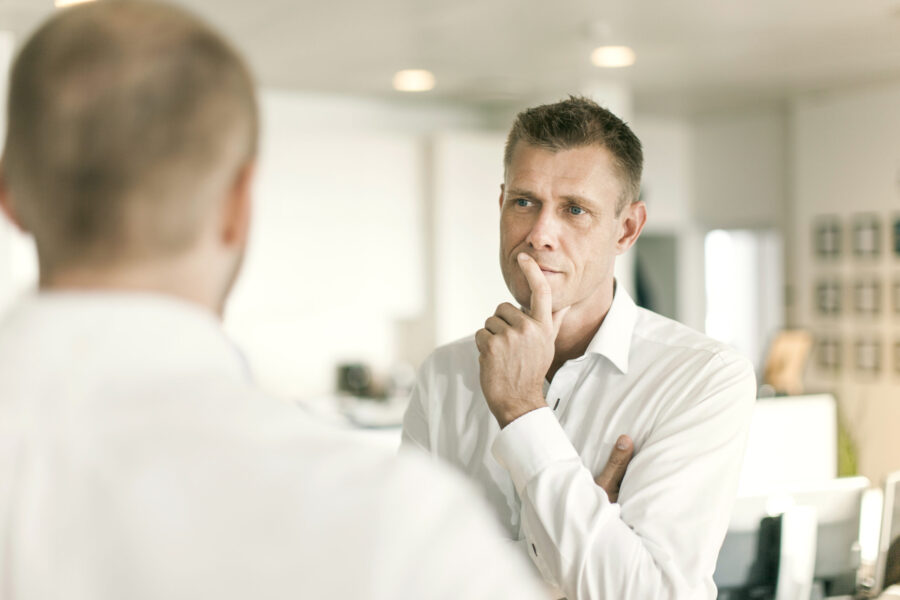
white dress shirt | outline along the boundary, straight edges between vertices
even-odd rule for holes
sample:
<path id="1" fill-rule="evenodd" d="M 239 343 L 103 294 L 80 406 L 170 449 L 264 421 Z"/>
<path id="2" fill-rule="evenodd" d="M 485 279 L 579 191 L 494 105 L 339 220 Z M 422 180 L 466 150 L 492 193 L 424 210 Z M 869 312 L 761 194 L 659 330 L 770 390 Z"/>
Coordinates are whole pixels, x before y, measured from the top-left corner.
<path id="1" fill-rule="evenodd" d="M 395 460 L 308 420 L 298 409 L 260 394 L 252 384 L 245 363 L 211 314 L 179 301 L 150 295 L 104 294 L 41 294 L 20 304 L 0 324 L 0 598 L 7 600 L 317 599 L 534 598 L 540 584 L 524 560 L 491 534 L 498 529 L 486 508 L 469 506 L 478 496 L 462 478 L 434 470 L 428 461 Z"/>
<path id="2" fill-rule="evenodd" d="M 479 383 L 478 352 L 472 337 L 439 348 L 424 362 L 404 420 L 404 446 L 417 447 L 449 461 L 479 483 L 510 536 L 528 553 L 548 584 L 571 600 L 713 599 L 717 595 L 712 577 L 734 499 L 755 396 L 755 380 L 751 363 L 727 347 L 673 321 L 637 307 L 625 291 L 618 286 L 610 311 L 583 356 L 565 363 L 545 387 L 546 407 L 525 414 L 501 430 L 488 408 Z M 636 449 L 615 505 L 593 479 L 605 465 L 620 434 L 630 435 Z"/>

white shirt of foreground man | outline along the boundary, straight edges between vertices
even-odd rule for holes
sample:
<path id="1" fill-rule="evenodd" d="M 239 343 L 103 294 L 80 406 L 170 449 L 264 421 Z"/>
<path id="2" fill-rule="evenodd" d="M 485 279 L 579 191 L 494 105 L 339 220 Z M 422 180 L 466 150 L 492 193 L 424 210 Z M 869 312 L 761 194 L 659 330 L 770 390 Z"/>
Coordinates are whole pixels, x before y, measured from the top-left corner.
<path id="1" fill-rule="evenodd" d="M 519 540 L 546 581 L 571 600 L 624 599 L 715 598 L 713 571 L 733 503 L 754 398 L 755 380 L 750 363 L 722 345 L 672 321 L 636 307 L 623 289 L 616 289 L 613 276 L 615 258 L 636 242 L 646 220 L 646 210 L 638 195 L 642 157 L 639 141 L 622 121 L 587 99 L 574 98 L 519 114 L 507 144 L 505 183 L 500 196 L 501 265 L 507 285 L 522 308 L 502 303 L 475 336 L 438 349 L 424 364 L 404 422 L 404 442 L 452 462 L 480 483 L 513 540 Z M 614 504 L 595 481 L 621 433 L 633 438 L 635 451 Z"/>
<path id="2" fill-rule="evenodd" d="M 7 600 L 40 599 L 352 598 L 383 599 L 534 598 L 540 585 L 494 533 L 496 527 L 471 490 L 423 463 L 386 459 L 350 439 L 308 421 L 297 409 L 255 391 L 242 357 L 229 342 L 211 313 L 162 295 L 89 293 L 42 293 L 16 307 L 0 326 L 0 561 L 0 596 Z"/>

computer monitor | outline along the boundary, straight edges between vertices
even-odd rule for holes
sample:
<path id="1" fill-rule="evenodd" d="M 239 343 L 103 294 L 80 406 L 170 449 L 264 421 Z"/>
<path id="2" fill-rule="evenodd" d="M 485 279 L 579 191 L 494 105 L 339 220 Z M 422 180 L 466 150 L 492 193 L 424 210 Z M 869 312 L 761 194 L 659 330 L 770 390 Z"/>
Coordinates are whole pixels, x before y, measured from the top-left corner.
<path id="1" fill-rule="evenodd" d="M 754 407 L 750 431 L 740 477 L 739 494 L 745 496 L 765 493 L 776 487 L 791 486 L 831 480 L 838 476 L 838 445 L 837 404 L 833 395 L 822 394 L 793 397 L 781 397 L 758 399 Z"/>
<path id="2" fill-rule="evenodd" d="M 856 586 L 856 576 L 859 563 L 859 551 L 858 547 L 862 498 L 870 483 L 865 477 L 853 477 L 775 490 L 768 493 L 738 498 L 720 554 L 714 576 L 721 598 L 728 598 L 731 591 L 773 585 L 772 563 L 779 560 L 771 555 L 780 545 L 780 523 L 771 519 L 794 506 L 808 506 L 814 508 L 817 516 L 817 536 L 814 578 L 824 589 L 827 595 L 852 594 Z"/>
<path id="3" fill-rule="evenodd" d="M 781 527 L 781 515 L 769 515 L 767 496 L 753 496 L 738 499 L 734 508 L 728 531 L 719 554 L 713 579 L 717 586 L 719 600 L 742 599 L 748 597 L 773 597 L 777 581 Z"/>
<path id="4" fill-rule="evenodd" d="M 896 548 L 889 554 L 892 544 L 900 545 L 900 471 L 888 475 L 884 490 L 884 497 L 881 529 L 879 541 L 879 550 L 874 574 L 875 580 L 873 588 L 873 593 L 879 593 L 886 587 L 899 582 L 886 580 L 889 570 L 892 574 L 900 569 L 900 565 L 893 564 L 889 558 L 895 561 L 900 553 L 900 549 Z"/>

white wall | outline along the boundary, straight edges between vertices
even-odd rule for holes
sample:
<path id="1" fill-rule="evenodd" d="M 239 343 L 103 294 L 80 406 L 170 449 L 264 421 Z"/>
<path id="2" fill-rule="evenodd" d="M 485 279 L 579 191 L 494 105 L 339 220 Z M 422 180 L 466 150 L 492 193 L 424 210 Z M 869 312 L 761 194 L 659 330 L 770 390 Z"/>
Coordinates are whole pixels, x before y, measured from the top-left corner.
<path id="1" fill-rule="evenodd" d="M 693 223 L 695 216 L 695 187 L 693 177 L 695 134 L 689 119 L 639 116 L 634 123 L 634 131 L 641 141 L 643 146 L 645 164 L 642 181 L 642 193 L 648 209 L 647 231 L 665 233 L 682 230 Z"/>
<path id="2" fill-rule="evenodd" d="M 502 133 L 458 133 L 444 132 L 434 138 L 433 153 L 434 177 L 433 213 L 435 294 L 436 345 L 474 334 L 502 301 L 514 301 L 505 286 L 499 264 L 499 208 L 500 186 L 503 180 L 503 152 L 505 137 Z"/>
<path id="3" fill-rule="evenodd" d="M 791 252 L 796 280 L 795 316 L 799 325 L 810 328 L 814 333 L 839 336 L 844 342 L 842 371 L 832 375 L 813 365 L 808 378 L 812 387 L 833 391 L 839 400 L 841 412 L 859 449 L 860 471 L 877 483 L 889 471 L 900 468 L 900 403 L 898 397 L 900 374 L 894 371 L 893 345 L 900 340 L 900 315 L 891 312 L 890 286 L 900 279 L 900 259 L 890 253 L 890 237 L 884 227 L 900 214 L 900 84 L 801 97 L 792 106 L 793 222 Z M 881 257 L 876 260 L 858 260 L 850 254 L 848 228 L 856 214 L 876 213 L 883 221 Z M 812 233 L 816 217 L 835 214 L 844 224 L 844 249 L 838 261 L 825 261 L 814 258 Z M 882 314 L 876 318 L 853 315 L 848 287 L 861 275 L 882 279 Z M 813 308 L 813 287 L 819 277 L 836 277 L 845 283 L 844 312 L 838 317 L 820 317 Z M 875 377 L 858 374 L 853 365 L 853 345 L 860 336 L 872 336 L 882 341 L 882 372 Z"/>
<path id="4" fill-rule="evenodd" d="M 783 111 L 767 110 L 749 112 L 727 113 L 700 116 L 694 119 L 694 158 L 695 212 L 697 220 L 705 227 L 712 229 L 781 227 L 784 222 L 787 206 L 787 171 L 786 116 Z"/>
<path id="5" fill-rule="evenodd" d="M 245 268 L 227 312 L 226 327 L 246 352 L 263 387 L 291 396 L 313 396 L 333 390 L 337 362 L 365 362 L 386 373 L 401 358 L 415 362 L 422 354 L 404 347 L 411 335 L 409 327 L 432 327 L 423 317 L 429 307 L 426 200 L 430 168 L 425 151 L 430 131 L 443 127 L 463 128 L 479 126 L 478 114 L 446 107 L 422 107 L 268 91 L 262 96 L 263 132 L 253 231 Z"/>
<path id="6" fill-rule="evenodd" d="M 695 131 L 691 122 L 685 118 L 660 117 L 640 115 L 635 119 L 634 128 L 643 145 L 645 163 L 642 186 L 642 192 L 647 205 L 648 219 L 645 230 L 647 234 L 673 235 L 676 239 L 677 251 L 677 320 L 699 331 L 704 331 L 705 311 L 704 255 L 703 246 L 704 232 L 697 223 L 694 176 L 694 159 Z"/>
<path id="7" fill-rule="evenodd" d="M 700 115 L 691 119 L 692 139 L 692 179 L 694 192 L 693 212 L 696 232 L 705 234 L 714 229 L 737 230 L 732 233 L 739 238 L 748 240 L 746 269 L 734 264 L 734 273 L 744 287 L 745 311 L 734 303 L 732 319 L 739 321 L 742 332 L 733 343 L 753 361 L 759 371 L 768 345 L 774 333 L 785 325 L 783 273 L 788 272 L 784 260 L 772 256 L 778 253 L 789 223 L 789 195 L 788 116 L 783 109 L 760 109 Z M 735 285 L 707 277 L 707 287 Z"/>

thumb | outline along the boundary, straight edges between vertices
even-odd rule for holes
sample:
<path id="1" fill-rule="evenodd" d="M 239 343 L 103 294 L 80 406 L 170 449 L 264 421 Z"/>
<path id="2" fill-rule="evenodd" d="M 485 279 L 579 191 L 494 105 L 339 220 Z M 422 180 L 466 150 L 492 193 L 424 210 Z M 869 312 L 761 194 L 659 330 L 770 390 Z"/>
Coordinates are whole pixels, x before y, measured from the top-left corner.
<path id="1" fill-rule="evenodd" d="M 634 454 L 634 446 L 630 437 L 626 435 L 621 435 L 611 453 L 608 462 L 601 472 L 595 479 L 595 483 L 602 488 L 607 494 L 611 502 L 616 502 L 618 498 L 618 493 L 629 464 Z"/>

